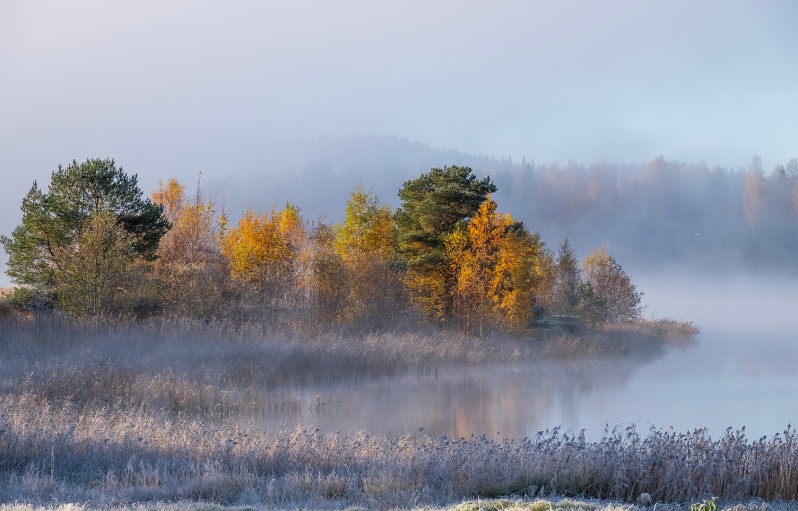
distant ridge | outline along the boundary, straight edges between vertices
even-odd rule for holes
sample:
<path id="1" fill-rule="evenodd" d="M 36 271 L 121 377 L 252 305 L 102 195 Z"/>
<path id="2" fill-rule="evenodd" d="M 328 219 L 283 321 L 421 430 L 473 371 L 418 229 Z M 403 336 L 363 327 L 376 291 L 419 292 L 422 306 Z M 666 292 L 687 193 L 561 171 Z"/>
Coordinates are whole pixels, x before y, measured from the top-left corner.
<path id="1" fill-rule="evenodd" d="M 225 180 L 212 179 L 207 182 L 208 189 L 224 199 L 226 209 L 234 216 L 248 207 L 262 211 L 289 201 L 300 207 L 306 217 L 311 218 L 323 215 L 331 222 L 343 217 L 343 209 L 350 191 L 360 182 L 368 189 L 372 189 L 379 198 L 395 207 L 399 204 L 397 193 L 403 182 L 417 176 L 433 167 L 452 165 L 469 166 L 479 175 L 489 175 L 516 167 L 510 160 L 502 160 L 483 155 L 471 155 L 457 150 L 435 148 L 423 143 L 389 135 L 351 135 L 332 137 L 320 137 L 307 141 L 297 141 L 283 146 L 265 155 L 262 169 L 245 176 L 232 177 Z"/>

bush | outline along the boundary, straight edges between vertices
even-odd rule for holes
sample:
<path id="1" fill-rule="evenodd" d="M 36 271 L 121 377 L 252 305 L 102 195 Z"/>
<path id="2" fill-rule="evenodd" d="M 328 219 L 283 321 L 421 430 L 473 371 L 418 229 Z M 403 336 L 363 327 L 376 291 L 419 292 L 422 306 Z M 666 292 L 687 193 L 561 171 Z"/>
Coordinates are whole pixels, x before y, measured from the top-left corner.
<path id="1" fill-rule="evenodd" d="M 29 287 L 15 287 L 3 297 L 3 300 L 8 307 L 19 312 L 32 313 L 50 311 L 54 309 L 54 301 L 52 295 L 40 290 Z"/>

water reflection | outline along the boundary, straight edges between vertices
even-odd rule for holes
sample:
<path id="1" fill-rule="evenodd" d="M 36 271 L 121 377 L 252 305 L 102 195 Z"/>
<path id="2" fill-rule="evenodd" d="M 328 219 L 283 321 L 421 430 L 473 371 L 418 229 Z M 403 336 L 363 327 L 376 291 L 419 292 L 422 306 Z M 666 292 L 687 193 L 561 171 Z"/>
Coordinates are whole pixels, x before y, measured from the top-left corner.
<path id="1" fill-rule="evenodd" d="M 445 367 L 432 371 L 379 378 L 347 380 L 324 386 L 306 386 L 258 393 L 264 405 L 246 417 L 245 422 L 268 429 L 297 424 L 326 431 L 368 430 L 373 433 L 446 435 L 461 437 L 484 434 L 492 438 L 521 438 L 558 426 L 577 434 L 584 428 L 588 439 L 600 439 L 606 426 L 636 424 L 644 431 L 650 426 L 684 431 L 706 426 L 714 436 L 728 428 L 746 426 L 750 436 L 771 435 L 798 419 L 798 343 L 792 336 L 752 336 L 703 333 L 697 346 L 683 351 L 673 351 L 654 359 L 611 359 L 556 361 L 536 361 L 509 366 Z"/>
<path id="2" fill-rule="evenodd" d="M 331 431 L 367 430 L 376 433 L 400 434 L 421 432 L 432 435 L 445 434 L 460 437 L 483 434 L 503 438 L 531 436 L 541 430 L 559 425 L 574 429 L 583 426 L 586 417 L 608 400 L 608 392 L 624 385 L 639 366 L 639 361 L 621 360 L 582 360 L 578 361 L 535 362 L 512 366 L 488 365 L 468 368 L 454 367 L 442 368 L 430 374 L 410 374 L 368 381 L 344 382 L 324 387 L 307 387 L 293 390 L 293 400 L 298 406 L 270 406 L 247 420 L 270 430 L 289 424 L 300 423 L 308 427 Z M 268 400 L 289 399 L 282 390 L 282 396 L 264 396 Z"/>

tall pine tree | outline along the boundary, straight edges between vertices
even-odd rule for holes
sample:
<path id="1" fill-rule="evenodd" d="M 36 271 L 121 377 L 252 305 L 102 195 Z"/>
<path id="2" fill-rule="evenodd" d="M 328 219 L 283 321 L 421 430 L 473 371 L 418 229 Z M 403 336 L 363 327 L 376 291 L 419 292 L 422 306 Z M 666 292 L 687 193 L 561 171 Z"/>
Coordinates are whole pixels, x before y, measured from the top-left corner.
<path id="1" fill-rule="evenodd" d="M 415 179 L 405 182 L 399 193 L 402 204 L 395 216 L 398 233 L 398 245 L 407 265 L 406 283 L 414 302 L 428 318 L 444 321 L 451 314 L 453 276 L 446 263 L 445 237 L 476 213 L 488 194 L 497 191 L 489 176 L 479 180 L 468 167 L 450 166 L 442 168 L 435 168 Z"/>
<path id="2" fill-rule="evenodd" d="M 59 297 L 59 292 L 74 288 L 76 282 L 97 282 L 111 271 L 101 265 L 76 265 L 75 261 L 87 253 L 95 253 L 107 260 L 153 259 L 160 240 L 169 228 L 169 223 L 163 216 L 162 208 L 143 198 L 135 175 L 129 176 L 110 159 L 91 159 L 79 164 L 75 160 L 65 168 L 60 166 L 53 172 L 47 194 L 43 193 L 35 181 L 22 203 L 22 222 L 9 237 L 3 236 L 0 240 L 9 257 L 7 274 L 18 284 L 29 285 Z M 113 243 L 94 243 L 100 235 L 113 239 Z M 89 309 L 96 311 L 102 308 L 95 302 Z M 82 306 L 73 304 L 72 308 L 83 310 Z M 125 271 L 115 264 L 114 271 Z"/>

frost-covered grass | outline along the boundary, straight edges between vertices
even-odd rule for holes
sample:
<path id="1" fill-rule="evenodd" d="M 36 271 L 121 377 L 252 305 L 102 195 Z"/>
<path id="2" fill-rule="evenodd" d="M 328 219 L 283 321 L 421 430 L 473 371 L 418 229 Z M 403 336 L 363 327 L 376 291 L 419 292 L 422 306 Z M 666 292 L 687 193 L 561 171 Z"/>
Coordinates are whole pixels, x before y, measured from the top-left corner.
<path id="1" fill-rule="evenodd" d="M 9 395 L 23 391 L 56 402 L 68 401 L 88 409 L 124 404 L 129 408 L 192 414 L 212 418 L 226 417 L 250 411 L 260 390 L 302 385 L 319 385 L 352 378 L 379 378 L 413 370 L 422 371 L 445 365 L 462 366 L 483 363 L 510 363 L 540 358 L 596 357 L 629 354 L 652 358 L 670 346 L 682 344 L 682 338 L 653 333 L 652 327 L 636 325 L 610 328 L 581 335 L 545 336 L 541 339 L 497 338 L 479 339 L 438 332 L 372 332 L 349 334 L 339 332 L 271 331 L 268 326 L 255 323 L 210 323 L 163 319 L 157 321 L 128 323 L 103 320 L 76 322 L 56 316 L 43 316 L 22 321 L 0 322 L 0 392 Z M 286 402 L 273 402 L 269 406 L 292 406 Z"/>
<path id="2" fill-rule="evenodd" d="M 0 502 L 88 502 L 96 506 L 135 502 L 192 500 L 277 507 L 360 506 L 379 508 L 441 505 L 470 498 L 518 495 L 560 494 L 635 502 L 646 492 L 657 503 L 683 503 L 714 495 L 727 502 L 752 498 L 798 500 L 798 436 L 793 428 L 768 439 L 748 440 L 742 432 L 730 432 L 713 441 L 703 429 L 685 433 L 651 430 L 644 437 L 631 428 L 609 432 L 597 443 L 551 431 L 529 438 L 499 442 L 482 437 L 459 439 L 444 437 L 370 435 L 366 433 L 335 434 L 290 427 L 269 433 L 226 423 L 127 408 L 122 405 L 86 409 L 68 402 L 51 403 L 47 398 L 25 393 L 0 399 Z"/>
<path id="3" fill-rule="evenodd" d="M 636 511 L 644 509 L 654 509 L 654 507 L 639 507 L 631 504 L 593 500 L 584 500 L 564 498 L 530 499 L 512 498 L 514 499 L 486 499 L 468 500 L 457 504 L 440 507 L 416 507 L 412 511 Z M 108 507 L 108 511 L 253 511 L 263 509 L 281 509 L 262 506 L 221 505 L 187 501 L 174 503 L 147 503 Z M 798 507 L 797 502 L 775 502 L 771 503 L 751 501 L 720 509 L 723 511 L 795 511 Z M 50 506 L 36 506 L 28 504 L 0 504 L 0 511 L 86 511 L 92 508 L 82 504 L 66 504 Z M 690 505 L 669 504 L 655 506 L 662 511 L 689 511 Z M 363 507 L 347 507 L 345 511 L 365 511 Z M 293 509 L 315 509 L 313 508 L 282 508 L 287 511 Z"/>
<path id="4" fill-rule="evenodd" d="M 443 506 L 469 499 L 514 495 L 573 495 L 633 502 L 645 491 L 658 503 L 685 502 L 711 494 L 727 499 L 795 499 L 798 485 L 798 456 L 793 429 L 773 439 L 750 442 L 737 432 L 713 442 L 701 430 L 686 435 L 655 430 L 643 438 L 633 430 L 610 431 L 600 442 L 590 443 L 552 431 L 530 438 L 502 442 L 481 438 L 370 435 L 366 433 L 330 434 L 293 427 L 267 432 L 243 425 L 240 416 L 263 404 L 256 391 L 302 383 L 322 384 L 353 376 L 369 378 L 442 364 L 470 365 L 485 361 L 508 362 L 558 353 L 551 343 L 562 343 L 566 354 L 588 349 L 592 341 L 586 337 L 573 346 L 560 338 L 541 342 L 515 339 L 471 339 L 437 333 L 307 334 L 303 332 L 274 332 L 255 324 L 209 324 L 164 320 L 149 323 L 73 322 L 53 316 L 0 324 L 0 502 L 55 506 L 75 502 L 91 507 L 128 506 L 138 503 L 196 501 L 275 508 L 360 506 L 372 508 Z M 595 353 L 615 353 L 619 347 L 641 353 L 650 337 L 614 332 L 614 340 L 601 338 Z M 292 406 L 278 402 L 268 406 Z"/>

